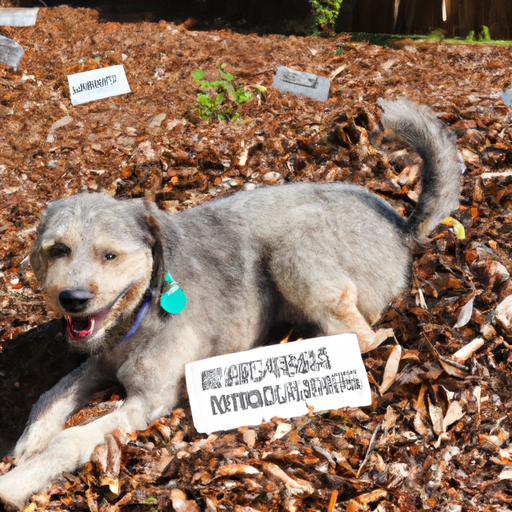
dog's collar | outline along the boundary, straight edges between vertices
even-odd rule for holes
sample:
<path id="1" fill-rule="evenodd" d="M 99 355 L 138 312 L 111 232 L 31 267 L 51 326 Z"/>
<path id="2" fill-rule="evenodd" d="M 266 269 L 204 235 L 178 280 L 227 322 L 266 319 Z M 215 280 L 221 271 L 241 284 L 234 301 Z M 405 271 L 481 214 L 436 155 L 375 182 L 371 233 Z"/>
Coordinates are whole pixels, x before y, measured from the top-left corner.
<path id="1" fill-rule="evenodd" d="M 186 305 L 187 300 L 183 291 L 175 281 L 174 281 L 169 272 L 167 272 L 164 281 L 160 303 L 161 308 L 168 313 L 174 315 L 180 313 Z M 120 342 L 121 343 L 128 339 L 137 331 L 145 317 L 149 308 L 153 294 L 150 288 L 148 288 L 145 298 L 138 312 L 134 323 L 128 332 Z"/>
<path id="2" fill-rule="evenodd" d="M 130 329 L 121 341 L 120 343 L 123 342 L 129 338 L 136 332 L 143 320 L 149 308 L 151 302 L 152 296 L 152 291 L 148 288 L 145 298 L 138 312 L 134 323 Z"/>

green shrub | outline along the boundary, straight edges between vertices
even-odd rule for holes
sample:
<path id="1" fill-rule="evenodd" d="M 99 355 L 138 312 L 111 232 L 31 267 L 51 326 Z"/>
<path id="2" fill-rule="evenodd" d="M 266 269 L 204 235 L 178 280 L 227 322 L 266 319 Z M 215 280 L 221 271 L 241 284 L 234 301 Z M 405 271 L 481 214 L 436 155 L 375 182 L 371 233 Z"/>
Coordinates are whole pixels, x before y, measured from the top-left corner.
<path id="1" fill-rule="evenodd" d="M 342 2 L 342 0 L 310 0 L 311 5 L 314 16 L 317 29 L 320 29 L 324 32 L 333 33 L 336 20 L 337 19 Z"/>

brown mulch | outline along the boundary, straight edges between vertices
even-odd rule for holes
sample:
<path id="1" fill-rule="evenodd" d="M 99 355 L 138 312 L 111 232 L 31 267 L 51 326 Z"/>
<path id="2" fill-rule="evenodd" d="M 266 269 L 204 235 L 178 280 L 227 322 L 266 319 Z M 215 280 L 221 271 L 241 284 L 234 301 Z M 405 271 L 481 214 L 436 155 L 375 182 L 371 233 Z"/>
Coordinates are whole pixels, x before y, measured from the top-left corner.
<path id="1" fill-rule="evenodd" d="M 455 132 L 467 166 L 459 211 L 453 215 L 465 226 L 466 238 L 459 241 L 451 228 L 441 225 L 415 257 L 413 286 L 391 305 L 378 327 L 393 327 L 397 340 L 364 356 L 374 394 L 371 408 L 327 412 L 288 420 L 276 418 L 263 425 L 204 436 L 195 432 L 188 409 L 178 409 L 143 432 L 123 436 L 115 432 L 78 475 L 67 475 L 36 497 L 31 510 L 136 510 L 223 511 L 402 510 L 490 511 L 508 510 L 512 501 L 511 389 L 509 308 L 502 306 L 492 324 L 489 317 L 512 289 L 508 272 L 512 267 L 510 238 L 512 191 L 512 114 L 497 94 L 511 85 L 509 47 L 485 45 L 407 44 L 394 48 L 351 43 L 344 38 L 329 39 L 244 35 L 228 32 L 196 32 L 166 22 L 127 24 L 99 22 L 96 11 L 63 7 L 40 10 L 36 27 L 0 29 L 27 50 L 17 71 L 0 66 L 0 340 L 5 352 L 14 337 L 52 318 L 38 287 L 27 258 L 40 213 L 51 199 L 86 191 L 104 191 L 118 197 L 146 197 L 172 213 L 246 187 L 295 181 L 348 181 L 364 185 L 389 200 L 404 216 L 410 212 L 418 194 L 418 159 L 404 148 L 377 144 L 371 133 L 378 121 L 377 98 L 405 95 L 430 106 Z M 266 94 L 253 89 L 254 99 L 237 107 L 241 118 L 235 123 L 203 121 L 196 111 L 198 87 L 190 73 L 203 68 L 212 79 L 222 64 L 241 84 L 267 86 Z M 66 75 L 113 64 L 123 64 L 133 93 L 72 108 Z M 325 104 L 280 93 L 270 86 L 278 64 L 326 76 L 334 75 L 329 99 Z M 455 353 L 479 336 L 484 343 L 464 356 Z M 397 373 L 388 362 L 397 358 L 396 343 L 403 348 Z M 73 120 L 60 128 L 51 127 L 67 115 Z M 5 458 L 0 471 L 6 471 L 12 461 Z"/>

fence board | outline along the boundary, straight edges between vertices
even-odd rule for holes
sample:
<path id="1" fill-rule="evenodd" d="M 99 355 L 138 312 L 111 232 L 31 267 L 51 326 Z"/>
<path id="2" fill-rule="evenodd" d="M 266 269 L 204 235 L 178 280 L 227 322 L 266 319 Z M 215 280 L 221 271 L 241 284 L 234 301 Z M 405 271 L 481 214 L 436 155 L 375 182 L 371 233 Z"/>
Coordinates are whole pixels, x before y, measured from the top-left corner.
<path id="1" fill-rule="evenodd" d="M 445 31 L 447 37 L 467 37 L 470 32 L 480 33 L 483 25 L 489 26 L 492 39 L 512 39 L 512 0 L 444 0 L 447 18 L 443 20 L 443 0 L 344 0 L 341 7 L 340 14 L 336 27 L 338 31 L 346 31 L 376 33 L 416 34 L 425 34 L 435 29 L 441 29 Z"/>

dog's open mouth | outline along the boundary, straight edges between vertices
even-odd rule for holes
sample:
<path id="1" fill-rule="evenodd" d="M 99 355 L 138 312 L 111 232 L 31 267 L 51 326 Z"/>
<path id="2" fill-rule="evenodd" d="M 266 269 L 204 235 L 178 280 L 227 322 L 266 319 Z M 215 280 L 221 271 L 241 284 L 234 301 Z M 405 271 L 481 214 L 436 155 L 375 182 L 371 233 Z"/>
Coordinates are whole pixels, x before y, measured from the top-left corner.
<path id="1" fill-rule="evenodd" d="M 69 337 L 74 341 L 81 341 L 95 334 L 100 329 L 103 322 L 107 316 L 111 308 L 110 306 L 94 315 L 92 315 L 81 317 L 76 317 L 70 316 L 66 318 L 67 323 L 66 330 Z"/>
<path id="2" fill-rule="evenodd" d="M 100 329 L 104 321 L 113 307 L 130 289 L 134 283 L 132 282 L 121 291 L 118 295 L 107 307 L 95 314 L 83 316 L 66 316 L 66 331 L 71 340 L 78 342 L 83 342 L 95 335 Z"/>

